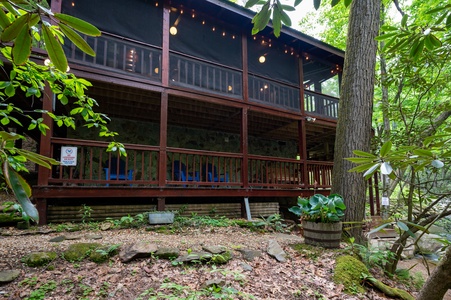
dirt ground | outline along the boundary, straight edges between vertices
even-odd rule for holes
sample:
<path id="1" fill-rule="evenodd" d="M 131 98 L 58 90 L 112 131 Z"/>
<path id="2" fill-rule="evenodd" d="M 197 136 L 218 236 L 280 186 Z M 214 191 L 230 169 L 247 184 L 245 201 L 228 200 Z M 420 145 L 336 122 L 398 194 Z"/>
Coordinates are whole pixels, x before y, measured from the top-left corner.
<path id="1" fill-rule="evenodd" d="M 204 245 L 223 245 L 233 252 L 234 258 L 225 265 L 199 264 L 173 265 L 170 261 L 151 257 L 138 259 L 128 263 L 121 262 L 118 256 L 114 256 L 106 263 L 99 265 L 88 260 L 72 263 L 68 262 L 61 258 L 61 254 L 71 243 L 89 242 L 86 236 L 94 231 L 56 232 L 47 226 L 39 229 L 47 233 L 26 235 L 15 229 L 0 229 L 0 270 L 16 269 L 20 270 L 20 275 L 15 281 L 0 286 L 0 299 L 71 299 L 376 299 L 387 299 L 374 289 L 368 289 L 364 295 L 350 295 L 343 292 L 344 287 L 333 282 L 332 277 L 336 258 L 343 250 L 326 250 L 319 248 L 306 248 L 297 252 L 291 245 L 302 243 L 303 239 L 297 234 L 259 233 L 235 226 L 223 228 L 190 228 L 174 234 L 168 233 L 160 233 L 143 229 L 128 229 L 101 231 L 93 232 L 101 235 L 102 239 L 95 241 L 107 245 L 119 244 L 123 247 L 128 244 L 145 240 L 156 244 L 160 247 L 177 247 L 183 254 L 201 250 Z M 25 266 L 21 261 L 22 257 L 34 251 L 56 251 L 60 256 L 47 267 L 33 268 Z M 287 262 L 279 262 L 266 253 L 269 240 L 276 240 L 287 254 Z M 261 251 L 262 255 L 251 261 L 244 260 L 238 249 L 249 249 Z M 48 240 L 63 235 L 77 235 L 78 239 L 52 243 Z M 222 287 L 215 290 L 207 285 L 213 281 Z M 401 286 L 416 295 L 412 286 Z M 394 282 L 387 279 L 386 283 L 393 286 Z M 45 298 L 38 298 L 39 292 Z"/>

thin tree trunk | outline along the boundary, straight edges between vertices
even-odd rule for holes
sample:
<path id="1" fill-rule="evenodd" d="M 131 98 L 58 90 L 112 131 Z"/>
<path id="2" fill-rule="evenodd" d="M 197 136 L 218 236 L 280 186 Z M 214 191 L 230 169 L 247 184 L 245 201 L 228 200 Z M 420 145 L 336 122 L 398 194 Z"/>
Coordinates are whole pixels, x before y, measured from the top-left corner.
<path id="1" fill-rule="evenodd" d="M 375 75 L 375 68 L 377 44 L 375 40 L 379 30 L 381 0 L 356 0 L 352 1 L 349 20 L 346 51 L 341 92 L 334 156 L 333 184 L 332 192 L 340 194 L 344 197 L 347 207 L 345 221 L 363 222 L 365 214 L 365 197 L 366 187 L 364 179 L 361 173 L 347 172 L 353 167 L 352 163 L 343 158 L 353 157 L 353 150 L 369 151 L 372 130 L 371 125 Z M 363 239 L 361 226 L 353 226 L 349 233 L 360 243 Z"/>

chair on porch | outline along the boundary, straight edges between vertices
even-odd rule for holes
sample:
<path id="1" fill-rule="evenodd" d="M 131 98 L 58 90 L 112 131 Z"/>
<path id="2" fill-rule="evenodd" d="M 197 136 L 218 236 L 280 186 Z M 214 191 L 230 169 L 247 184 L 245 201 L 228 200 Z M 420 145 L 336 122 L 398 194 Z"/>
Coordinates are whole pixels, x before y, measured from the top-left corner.
<path id="1" fill-rule="evenodd" d="M 105 162 L 105 167 L 103 169 L 106 175 L 106 180 L 133 180 L 133 170 L 126 170 L 126 162 L 121 159 L 114 158 Z M 109 187 L 109 184 L 105 185 Z M 118 166 L 118 161 L 119 163 L 119 169 Z"/>
<path id="2" fill-rule="evenodd" d="M 200 179 L 199 172 L 188 172 L 185 164 L 177 160 L 176 159 L 173 163 L 173 167 L 175 180 L 182 181 L 200 181 Z"/>
<path id="3" fill-rule="evenodd" d="M 211 165 L 210 163 L 203 166 L 203 170 L 205 170 L 205 173 L 207 177 L 207 182 L 229 182 L 229 177 L 228 173 L 220 174 L 218 174 L 216 166 Z"/>

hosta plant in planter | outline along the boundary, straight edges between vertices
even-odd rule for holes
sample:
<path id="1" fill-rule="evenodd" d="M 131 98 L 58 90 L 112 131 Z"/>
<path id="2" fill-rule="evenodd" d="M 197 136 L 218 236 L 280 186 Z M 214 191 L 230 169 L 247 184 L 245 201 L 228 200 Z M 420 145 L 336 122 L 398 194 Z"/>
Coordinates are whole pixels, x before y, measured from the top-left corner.
<path id="1" fill-rule="evenodd" d="M 344 212 L 346 208 L 343 199 L 340 195 L 334 194 L 327 196 L 319 194 L 315 194 L 308 199 L 299 197 L 298 200 L 298 205 L 290 208 L 289 211 L 300 217 L 304 233 L 305 243 L 307 244 L 329 248 L 338 248 L 340 243 L 342 228 L 341 220 L 344 216 Z"/>

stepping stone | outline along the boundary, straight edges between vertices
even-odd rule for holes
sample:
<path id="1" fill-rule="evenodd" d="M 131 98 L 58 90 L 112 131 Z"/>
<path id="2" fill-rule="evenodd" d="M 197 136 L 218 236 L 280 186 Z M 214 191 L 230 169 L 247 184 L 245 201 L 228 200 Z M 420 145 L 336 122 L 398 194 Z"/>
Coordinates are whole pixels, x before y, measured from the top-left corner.
<path id="1" fill-rule="evenodd" d="M 67 238 L 64 236 L 57 236 L 59 237 L 55 237 L 49 240 L 49 242 L 61 242 L 65 240 Z"/>
<path id="2" fill-rule="evenodd" d="M 268 245 L 267 253 L 271 256 L 273 257 L 280 262 L 285 262 L 286 260 L 286 254 L 279 244 L 274 240 L 269 240 Z"/>
<path id="3" fill-rule="evenodd" d="M 104 238 L 103 237 L 103 236 L 99 234 L 88 234 L 84 236 L 86 237 L 84 238 L 89 239 L 96 240 Z"/>
<path id="4" fill-rule="evenodd" d="M 216 246 L 212 245 L 214 246 L 206 245 L 208 246 L 203 246 L 202 249 L 213 254 L 219 254 L 224 252 L 228 249 L 224 246 L 218 245 Z"/>
<path id="5" fill-rule="evenodd" d="M 242 255 L 244 260 L 245 259 L 247 261 L 253 261 L 256 257 L 260 257 L 262 254 L 263 253 L 259 250 L 244 249 L 240 249 L 238 250 Z"/>
<path id="6" fill-rule="evenodd" d="M 13 281 L 21 274 L 20 270 L 3 270 L 5 271 L 0 271 L 0 283 L 8 283 Z"/>

